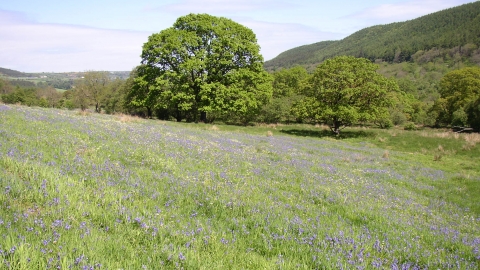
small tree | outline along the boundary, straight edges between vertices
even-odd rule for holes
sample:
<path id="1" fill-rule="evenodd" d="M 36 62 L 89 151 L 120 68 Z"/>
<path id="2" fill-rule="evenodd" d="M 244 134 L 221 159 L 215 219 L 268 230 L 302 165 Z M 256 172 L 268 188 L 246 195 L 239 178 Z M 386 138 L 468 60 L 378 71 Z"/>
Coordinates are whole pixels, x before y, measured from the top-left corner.
<path id="1" fill-rule="evenodd" d="M 399 91 L 397 83 L 393 80 L 388 79 L 376 72 L 377 66 L 367 59 L 348 56 L 342 56 L 327 60 L 317 67 L 315 72 L 308 82 L 305 91 L 307 98 L 296 104 L 294 110 L 299 117 L 304 119 L 307 118 L 327 124 L 334 133 L 338 135 L 341 129 L 345 127 L 361 121 L 377 121 L 389 116 L 388 108 L 393 102 L 392 100 L 393 94 Z"/>
<path id="2" fill-rule="evenodd" d="M 89 105 L 95 105 L 95 111 L 99 113 L 101 110 L 101 102 L 103 98 L 107 88 L 109 81 L 109 77 L 107 72 L 89 71 L 85 73 L 84 77 L 75 81 L 75 99 L 78 106 L 84 111 Z"/>
<path id="3" fill-rule="evenodd" d="M 105 94 L 102 99 L 102 103 L 107 114 L 112 114 L 120 112 L 123 112 L 123 106 L 122 108 L 125 93 L 124 92 L 124 87 L 125 81 L 119 78 L 109 82 L 106 88 Z"/>
<path id="4" fill-rule="evenodd" d="M 467 113 L 468 108 L 474 108 L 475 101 L 480 98 L 480 68 L 476 67 L 469 67 L 449 72 L 441 79 L 440 86 L 440 92 L 441 98 L 435 102 L 436 106 L 432 109 L 438 111 L 438 115 L 437 122 L 441 124 L 450 125 L 459 125 L 472 122 L 466 118 L 468 114 L 471 118 L 473 113 Z M 442 106 L 437 105 L 438 104 L 442 104 Z"/>

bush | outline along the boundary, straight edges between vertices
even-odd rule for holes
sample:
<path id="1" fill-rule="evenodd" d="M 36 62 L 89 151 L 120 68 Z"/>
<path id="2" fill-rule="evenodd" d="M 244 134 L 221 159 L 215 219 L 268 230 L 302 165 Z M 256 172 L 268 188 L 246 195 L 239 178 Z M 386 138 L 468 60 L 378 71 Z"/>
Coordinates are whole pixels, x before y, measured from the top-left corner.
<path id="1" fill-rule="evenodd" d="M 470 126 L 471 127 L 477 130 L 480 130 L 480 97 L 477 101 L 470 104 L 467 109 L 468 119 L 468 123 Z"/>
<path id="2" fill-rule="evenodd" d="M 452 116 L 452 121 L 451 125 L 454 126 L 464 126 L 467 124 L 468 120 L 468 116 L 466 112 L 461 108 L 452 113 L 454 114 Z"/>
<path id="3" fill-rule="evenodd" d="M 405 114 L 403 112 L 399 111 L 394 111 L 390 113 L 391 121 L 393 124 L 394 125 L 400 125 L 404 124 L 407 120 L 407 118 Z"/>
<path id="4" fill-rule="evenodd" d="M 381 119 L 376 122 L 376 123 L 380 128 L 384 129 L 388 129 L 393 127 L 394 126 L 392 120 L 388 119 Z"/>
<path id="5" fill-rule="evenodd" d="M 417 126 L 412 122 L 410 122 L 404 125 L 404 130 L 417 130 Z"/>

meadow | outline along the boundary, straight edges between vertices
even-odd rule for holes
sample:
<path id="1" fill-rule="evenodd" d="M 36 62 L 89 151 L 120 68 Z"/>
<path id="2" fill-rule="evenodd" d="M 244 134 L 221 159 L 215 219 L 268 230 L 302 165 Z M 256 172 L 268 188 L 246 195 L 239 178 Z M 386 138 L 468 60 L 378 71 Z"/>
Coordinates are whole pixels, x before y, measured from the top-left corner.
<path id="1" fill-rule="evenodd" d="M 353 129 L 344 131 L 341 138 L 332 137 L 321 127 L 279 126 L 238 127 L 166 122 L 119 115 L 88 114 L 64 110 L 36 108 L 0 104 L 0 268 L 11 269 L 480 269 L 480 151 L 478 134 L 454 134 L 450 132 Z"/>

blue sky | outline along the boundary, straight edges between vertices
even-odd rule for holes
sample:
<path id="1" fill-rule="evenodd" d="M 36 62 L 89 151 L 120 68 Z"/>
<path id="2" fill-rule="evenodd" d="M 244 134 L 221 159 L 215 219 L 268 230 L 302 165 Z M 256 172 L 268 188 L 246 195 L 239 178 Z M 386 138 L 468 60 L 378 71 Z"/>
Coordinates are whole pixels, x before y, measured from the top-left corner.
<path id="1" fill-rule="evenodd" d="M 27 72 L 61 72 L 95 70 L 123 71 L 130 70 L 139 64 L 142 45 L 147 41 L 148 36 L 171 26 L 178 17 L 191 13 L 205 13 L 229 18 L 252 29 L 257 36 L 265 60 L 269 60 L 286 50 L 299 46 L 326 40 L 339 40 L 363 28 L 374 25 L 409 20 L 437 11 L 471 2 L 473 0 L 340 0 L 336 1 L 312 0 L 232 0 L 228 1 L 212 0 L 85 0 L 81 1 L 61 0 L 0 0 L 0 67 Z"/>

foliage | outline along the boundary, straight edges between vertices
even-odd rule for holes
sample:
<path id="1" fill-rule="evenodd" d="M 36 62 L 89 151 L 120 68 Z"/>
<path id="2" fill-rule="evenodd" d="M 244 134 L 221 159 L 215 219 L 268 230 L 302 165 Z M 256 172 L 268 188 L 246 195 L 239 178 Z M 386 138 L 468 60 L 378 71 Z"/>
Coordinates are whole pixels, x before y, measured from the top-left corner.
<path id="1" fill-rule="evenodd" d="M 473 128 L 478 131 L 480 131 L 480 97 L 474 102 L 472 102 L 466 107 L 467 119 L 468 124 Z"/>
<path id="2" fill-rule="evenodd" d="M 305 97 L 301 95 L 292 95 L 290 96 L 273 98 L 269 103 L 263 106 L 257 118 L 257 122 L 266 123 L 292 123 L 297 121 L 296 117 L 291 111 L 294 104 L 301 101 Z"/>
<path id="3" fill-rule="evenodd" d="M 22 76 L 15 78 L 0 78 L 0 97 L 5 103 L 44 107 L 65 108 L 71 109 L 80 108 L 86 109 L 91 105 L 98 105 L 97 110 L 103 110 L 107 113 L 113 113 L 126 112 L 125 99 L 126 87 L 122 78 L 127 77 L 131 72 L 96 72 L 92 71 L 82 72 L 60 73 L 36 73 L 28 74 L 15 71 L 8 71 L 9 76 Z M 82 77 L 91 78 L 93 73 L 101 73 L 104 87 L 97 92 L 93 91 L 87 90 L 87 85 Z M 80 86 L 80 91 L 63 91 L 55 88 L 69 89 L 73 84 L 74 78 L 78 78 L 75 85 Z M 0 72 L 4 69 L 0 68 Z"/>
<path id="4" fill-rule="evenodd" d="M 408 122 L 408 123 L 404 125 L 404 130 L 415 130 L 417 129 L 416 125 L 412 122 Z"/>
<path id="5" fill-rule="evenodd" d="M 273 86 L 273 95 L 271 101 L 267 104 L 263 106 L 257 118 L 257 122 L 272 123 L 290 123 L 296 120 L 291 110 L 293 104 L 300 101 L 303 97 L 302 91 L 304 86 L 305 81 L 309 78 L 309 75 L 304 67 L 297 66 L 289 69 L 281 69 L 272 73 L 273 79 L 272 88 Z"/>
<path id="6" fill-rule="evenodd" d="M 433 109 L 438 114 L 437 119 L 438 123 L 446 125 L 464 125 L 471 121 L 468 117 L 466 110 L 470 107 L 472 107 L 476 100 L 480 98 L 480 68 L 476 67 L 469 67 L 449 72 L 443 77 L 440 83 L 440 92 L 441 98 L 436 101 Z"/>
<path id="7" fill-rule="evenodd" d="M 55 89 L 51 87 L 47 87 L 43 88 L 37 89 L 36 93 L 37 97 L 41 102 L 42 104 L 39 106 L 43 107 L 60 108 L 62 107 L 61 100 L 63 95 Z"/>
<path id="8" fill-rule="evenodd" d="M 478 246 L 480 203 L 479 190 L 478 145 L 467 151 L 459 150 L 467 135 L 447 133 L 450 138 L 435 137 L 439 133 L 425 134 L 400 130 L 346 130 L 341 135 L 353 135 L 343 140 L 337 139 L 286 135 L 272 129 L 274 136 L 266 137 L 266 128 L 199 125 L 145 120 L 126 122 L 119 116 L 96 114 L 85 115 L 63 110 L 0 105 L 0 230 L 0 268 L 11 269 L 238 269 L 391 269 L 449 269 L 453 265 L 460 269 L 479 269 Z M 445 154 L 441 161 L 433 162 L 432 155 L 441 143 Z M 385 149 L 389 150 L 388 158 L 384 157 Z M 377 134 L 385 139 L 378 141 Z M 318 132 L 320 128 L 308 127 Z M 420 148 L 427 148 L 425 155 Z"/>
<path id="9" fill-rule="evenodd" d="M 3 78 L 0 78 L 0 98 L 1 96 L 2 95 L 9 94 L 14 91 L 14 87 L 12 86 L 8 80 L 4 80 Z"/>
<path id="10" fill-rule="evenodd" d="M 273 82 L 273 98 L 288 97 L 294 95 L 301 94 L 302 92 L 304 82 L 309 76 L 308 72 L 304 67 L 300 66 L 296 66 L 289 69 L 281 69 L 276 71 L 272 74 L 274 79 Z"/>
<path id="11" fill-rule="evenodd" d="M 270 60 L 265 62 L 265 69 L 272 71 L 277 71 L 283 68 L 287 68 L 292 67 L 299 65 L 307 66 L 314 63 L 312 60 L 319 51 L 321 51 L 330 46 L 334 46 L 339 41 L 323 41 L 309 45 L 305 45 L 291 49 L 281 53 L 276 57 Z"/>
<path id="12" fill-rule="evenodd" d="M 377 65 L 373 64 L 367 59 L 348 56 L 341 56 L 326 61 L 317 67 L 316 71 L 310 79 L 305 91 L 307 98 L 296 104 L 294 110 L 299 117 L 304 118 L 309 118 L 327 124 L 335 134 L 339 134 L 340 129 L 344 127 L 349 126 L 360 121 L 377 121 L 388 116 L 387 108 L 393 104 L 394 93 L 399 92 L 398 87 L 395 81 L 388 79 L 376 72 Z"/>
<path id="13" fill-rule="evenodd" d="M 50 78 L 52 79 L 45 79 L 45 81 L 37 82 L 37 84 L 36 85 L 40 87 L 50 86 L 54 88 L 67 90 L 71 89 L 74 84 L 74 80 L 72 79 L 54 78 Z"/>
<path id="14" fill-rule="evenodd" d="M 107 84 L 106 89 L 101 102 L 106 113 L 109 114 L 119 113 L 124 111 L 123 105 L 124 103 L 124 98 L 126 90 L 125 87 L 125 81 L 120 79 L 116 79 L 111 81 Z"/>
<path id="15" fill-rule="evenodd" d="M 38 101 L 35 93 L 35 89 L 31 88 L 21 88 L 17 85 L 14 92 L 9 93 L 2 96 L 2 101 L 8 104 L 21 104 L 29 106 L 33 106 L 38 105 Z"/>
<path id="16" fill-rule="evenodd" d="M 63 92 L 61 102 L 60 100 L 61 106 L 61 108 L 66 108 L 70 110 L 72 110 L 76 108 L 75 102 L 74 91 L 70 90 L 68 90 Z"/>
<path id="17" fill-rule="evenodd" d="M 74 90 L 77 106 L 83 110 L 87 109 L 89 105 L 95 105 L 95 112 L 100 112 L 102 106 L 101 102 L 107 90 L 107 86 L 110 80 L 107 72 L 95 71 L 89 71 L 85 73 L 84 77 L 75 81 L 75 90 Z"/>
<path id="18" fill-rule="evenodd" d="M 146 110 L 145 115 L 148 118 L 152 117 L 153 108 L 169 108 L 167 100 L 159 96 L 165 92 L 158 91 L 158 86 L 155 86 L 155 81 L 158 75 L 157 69 L 144 65 L 139 65 L 131 73 L 126 83 L 127 91 L 125 97 L 125 105 L 131 112 L 134 111 L 138 113 L 138 111 L 144 109 Z"/>
<path id="19" fill-rule="evenodd" d="M 478 27 L 480 3 L 472 3 L 429 15 L 407 22 L 376 26 L 364 29 L 340 41 L 321 42 L 292 49 L 265 63 L 265 67 L 269 70 L 276 70 L 300 64 L 310 70 L 323 61 L 336 55 L 349 55 L 365 57 L 380 64 L 379 73 L 396 79 L 400 90 L 411 96 L 399 107 L 397 103 L 389 109 L 391 118 L 389 121 L 379 120 L 374 123 L 382 127 L 387 122 L 400 125 L 406 121 L 412 121 L 419 125 L 434 126 L 450 125 L 452 112 L 446 112 L 443 108 L 443 101 L 439 99 L 439 87 L 441 78 L 448 72 L 466 67 L 480 64 L 480 53 L 478 37 L 471 34 L 479 31 L 471 29 Z"/>
<path id="20" fill-rule="evenodd" d="M 433 49 L 452 48 L 457 47 L 459 55 L 453 54 L 452 58 L 464 55 L 480 54 L 476 49 L 480 43 L 480 38 L 476 33 L 480 33 L 480 1 L 467 4 L 437 12 L 409 21 L 369 27 L 361 30 L 339 41 L 317 43 L 292 49 L 265 63 L 265 67 L 271 71 L 282 67 L 285 68 L 300 64 L 305 65 L 316 65 L 330 58 L 341 55 L 348 55 L 367 58 L 373 61 L 380 59 L 389 62 L 399 62 L 410 61 L 413 55 L 420 61 L 430 61 L 429 57 L 436 57 L 432 53 L 430 56 L 422 54 Z"/>
<path id="21" fill-rule="evenodd" d="M 250 119 L 269 99 L 272 93 L 270 76 L 263 69 L 263 59 L 259 52 L 259 47 L 254 33 L 249 29 L 228 19 L 204 14 L 191 14 L 177 19 L 173 26 L 149 37 L 148 42 L 144 44 L 142 54 L 142 68 L 137 79 L 130 95 L 138 97 L 132 105 L 140 105 L 176 111 L 177 120 L 184 118 L 191 121 L 197 121 L 199 116 L 201 121 L 207 121 L 207 113 L 234 114 L 246 120 Z"/>
<path id="22" fill-rule="evenodd" d="M 31 74 L 25 73 L 14 70 L 9 69 L 5 68 L 0 68 L 0 74 L 3 74 L 7 76 L 14 77 L 30 77 L 33 75 Z"/>
<path id="23" fill-rule="evenodd" d="M 17 79 L 13 80 L 10 80 L 10 84 L 13 86 L 18 86 L 22 88 L 35 88 L 36 84 L 34 82 L 25 80 Z"/>

